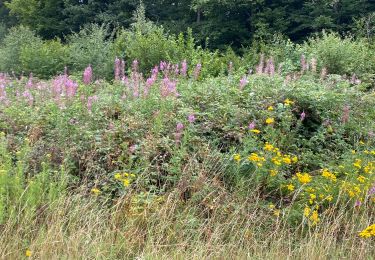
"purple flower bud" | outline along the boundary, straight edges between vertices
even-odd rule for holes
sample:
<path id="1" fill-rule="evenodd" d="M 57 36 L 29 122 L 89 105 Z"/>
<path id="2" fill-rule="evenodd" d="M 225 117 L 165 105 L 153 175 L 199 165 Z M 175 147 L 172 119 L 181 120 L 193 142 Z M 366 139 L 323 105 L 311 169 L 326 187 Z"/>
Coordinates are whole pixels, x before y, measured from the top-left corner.
<path id="1" fill-rule="evenodd" d="M 177 132 L 181 132 L 184 128 L 184 125 L 180 122 L 179 122 L 176 127 Z"/>
<path id="2" fill-rule="evenodd" d="M 190 114 L 188 117 L 189 124 L 190 123 L 194 123 L 196 119 L 194 114 Z"/>
<path id="3" fill-rule="evenodd" d="M 359 207 L 363 204 L 362 203 L 360 200 L 356 200 L 355 205 L 353 206 L 358 207 Z"/>
<path id="4" fill-rule="evenodd" d="M 300 114 L 300 120 L 303 121 L 305 119 L 306 115 L 304 111 Z"/>
<path id="5" fill-rule="evenodd" d="M 254 121 L 250 123 L 248 127 L 250 130 L 255 128 L 256 126 L 256 125 L 255 121 Z"/>
<path id="6" fill-rule="evenodd" d="M 368 196 L 369 195 L 372 196 L 370 195 L 375 195 L 375 182 L 372 187 L 368 192 Z"/>

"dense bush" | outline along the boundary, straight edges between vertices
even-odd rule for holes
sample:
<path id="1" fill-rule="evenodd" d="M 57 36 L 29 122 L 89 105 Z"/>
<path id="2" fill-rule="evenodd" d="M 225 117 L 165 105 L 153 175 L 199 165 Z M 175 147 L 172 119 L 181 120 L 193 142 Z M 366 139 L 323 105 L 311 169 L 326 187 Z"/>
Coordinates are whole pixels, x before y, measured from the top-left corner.
<path id="1" fill-rule="evenodd" d="M 360 77 L 367 74 L 373 74 L 375 67 L 375 57 L 374 52 L 365 41 L 360 40 L 355 40 L 351 37 L 341 38 L 338 34 L 323 32 L 322 36 L 309 39 L 302 47 L 302 51 L 306 53 L 310 57 L 316 57 L 321 67 L 324 66 L 328 69 L 329 73 L 336 74 L 345 74 L 350 75 L 355 74 Z"/>
<path id="2" fill-rule="evenodd" d="M 6 26 L 2 23 L 0 23 L 0 44 L 2 43 L 3 39 L 4 39 L 7 32 L 7 30 Z"/>
<path id="3" fill-rule="evenodd" d="M 21 65 L 25 73 L 32 73 L 36 76 L 42 78 L 47 78 L 53 75 L 61 74 L 63 72 L 64 68 L 67 63 L 67 48 L 58 40 L 50 40 L 52 41 L 38 42 L 34 42 L 30 44 L 23 46 L 21 50 L 20 58 Z"/>
<path id="4" fill-rule="evenodd" d="M 42 40 L 37 36 L 36 36 L 34 32 L 28 28 L 23 26 L 18 26 L 20 27 L 15 27 L 9 30 L 9 32 L 4 39 L 0 49 L 0 71 L 14 72 L 18 74 L 24 70 L 20 59 L 21 51 L 24 46 L 35 45 L 42 45 Z"/>
<path id="5" fill-rule="evenodd" d="M 68 45 L 67 49 L 68 55 L 68 68 L 76 72 L 82 72 L 88 65 L 92 66 L 95 77 L 108 78 L 113 76 L 113 63 L 115 58 L 113 48 L 112 38 L 110 34 L 107 26 L 101 26 L 94 24 L 90 24 L 81 29 L 81 31 L 68 36 L 67 39 Z"/>

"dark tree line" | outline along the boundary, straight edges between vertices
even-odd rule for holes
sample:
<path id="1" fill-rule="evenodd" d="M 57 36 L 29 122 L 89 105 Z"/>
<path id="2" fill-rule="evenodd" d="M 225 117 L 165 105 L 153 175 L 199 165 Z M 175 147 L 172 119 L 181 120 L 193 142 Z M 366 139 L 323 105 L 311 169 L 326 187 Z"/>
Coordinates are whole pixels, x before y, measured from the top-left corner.
<path id="1" fill-rule="evenodd" d="M 193 29 L 196 39 L 203 43 L 208 37 L 209 47 L 220 48 L 229 45 L 236 47 L 249 44 L 251 41 L 270 38 L 276 33 L 281 33 L 296 41 L 301 41 L 313 33 L 326 29 L 343 33 L 351 30 L 355 19 L 369 15 L 375 11 L 375 0 L 142 0 L 146 7 L 146 14 L 147 18 L 163 26 L 169 31 L 173 33 L 184 31 L 189 27 Z M 115 27 L 119 26 L 128 27 L 132 21 L 133 12 L 139 4 L 139 0 L 9 0 L 0 2 L 0 17 L 2 25 L 8 27 L 19 24 L 28 25 L 46 39 L 65 35 L 78 30 L 83 25 L 89 23 L 105 23 Z"/>

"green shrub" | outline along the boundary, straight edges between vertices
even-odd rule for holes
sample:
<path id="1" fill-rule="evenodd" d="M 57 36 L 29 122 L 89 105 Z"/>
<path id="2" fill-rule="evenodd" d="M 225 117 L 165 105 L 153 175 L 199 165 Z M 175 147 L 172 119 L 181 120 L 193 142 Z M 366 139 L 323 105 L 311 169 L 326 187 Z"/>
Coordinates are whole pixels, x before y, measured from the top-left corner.
<path id="1" fill-rule="evenodd" d="M 37 36 L 36 36 L 34 32 L 28 28 L 23 26 L 18 27 L 10 28 L 9 32 L 4 39 L 3 45 L 0 49 L 0 70 L 10 72 L 14 71 L 15 73 L 19 74 L 24 70 L 21 63 L 20 58 L 21 51 L 24 46 L 35 45 L 42 45 L 42 40 Z"/>
<path id="2" fill-rule="evenodd" d="M 375 65 L 375 58 L 374 51 L 371 50 L 366 42 L 361 40 L 355 40 L 350 37 L 342 38 L 338 35 L 334 33 L 329 33 L 323 32 L 322 36 L 320 37 L 311 38 L 302 46 L 301 51 L 305 52 L 308 56 L 317 58 L 320 65 L 326 67 L 331 74 L 346 74 L 350 75 L 354 73 L 359 76 L 369 73 L 374 73 Z"/>
<path id="3" fill-rule="evenodd" d="M 7 30 L 6 26 L 2 23 L 0 23 L 0 44 L 1 44 L 6 35 L 7 31 Z"/>
<path id="4" fill-rule="evenodd" d="M 40 42 L 36 42 L 22 47 L 20 55 L 20 61 L 25 72 L 31 72 L 35 75 L 41 78 L 47 78 L 55 75 L 62 72 L 67 61 L 67 54 L 66 47 L 58 40 L 51 40 L 53 41 Z"/>
<path id="5" fill-rule="evenodd" d="M 112 36 L 110 38 L 108 26 L 100 26 L 96 24 L 89 24 L 83 28 L 80 32 L 73 34 L 67 37 L 68 45 L 68 64 L 70 69 L 81 73 L 90 63 L 92 67 L 95 78 L 110 78 L 113 74 L 113 63 L 115 58 L 113 52 Z"/>
<path id="6" fill-rule="evenodd" d="M 144 7 L 140 5 L 134 15 L 134 22 L 129 30 L 122 30 L 119 34 L 115 42 L 116 55 L 126 58 L 127 64 L 131 64 L 133 60 L 139 60 L 140 70 L 145 73 L 149 72 L 151 68 L 160 63 L 160 61 L 167 61 L 177 63 L 185 59 L 189 60 L 195 50 L 194 38 L 192 36 L 192 32 L 189 28 L 186 39 L 181 32 L 178 37 L 167 34 L 161 26 L 157 26 L 145 18 Z"/>

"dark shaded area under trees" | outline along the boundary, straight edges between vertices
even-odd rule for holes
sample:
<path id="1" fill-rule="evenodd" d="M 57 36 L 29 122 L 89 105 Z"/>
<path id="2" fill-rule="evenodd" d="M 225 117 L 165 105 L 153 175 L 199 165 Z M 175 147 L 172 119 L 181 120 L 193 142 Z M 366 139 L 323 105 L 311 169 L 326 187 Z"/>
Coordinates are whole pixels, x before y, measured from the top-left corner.
<path id="1" fill-rule="evenodd" d="M 146 15 L 148 19 L 164 26 L 166 30 L 172 33 L 184 32 L 190 27 L 199 43 L 204 44 L 208 41 L 208 48 L 223 49 L 229 45 L 235 49 L 245 45 L 249 45 L 252 41 L 267 40 L 273 37 L 275 33 L 280 33 L 297 42 L 304 40 L 313 33 L 326 29 L 343 33 L 351 31 L 355 25 L 354 21 L 375 11 L 375 0 L 311 0 L 307 1 L 295 0 L 159 0 L 142 0 L 146 7 Z M 122 26 L 126 28 L 132 21 L 132 14 L 139 4 L 139 0 L 106 0 L 102 1 L 90 0 L 11 0 L 0 3 L 0 27 L 4 29 L 19 24 L 29 26 L 45 39 L 50 39 L 78 31 L 85 24 L 90 23 L 109 24 L 114 27 Z"/>

